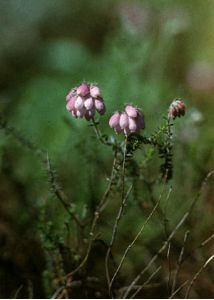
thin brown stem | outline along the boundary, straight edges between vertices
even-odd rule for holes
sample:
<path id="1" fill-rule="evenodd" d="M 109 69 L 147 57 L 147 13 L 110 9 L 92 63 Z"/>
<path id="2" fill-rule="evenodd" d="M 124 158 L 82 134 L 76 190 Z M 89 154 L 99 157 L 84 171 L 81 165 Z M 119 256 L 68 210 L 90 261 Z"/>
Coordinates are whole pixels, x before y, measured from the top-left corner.
<path id="1" fill-rule="evenodd" d="M 189 280 L 187 280 L 182 284 L 170 295 L 169 299 L 172 299 L 182 288 L 188 284 Z"/>
<path id="2" fill-rule="evenodd" d="M 122 185 L 121 200 L 121 204 L 117 215 L 115 221 L 113 229 L 112 234 L 111 240 L 107 251 L 105 259 L 105 264 L 106 276 L 109 292 L 110 297 L 111 295 L 111 286 L 110 282 L 109 265 L 109 257 L 112 250 L 113 245 L 115 240 L 118 228 L 118 225 L 122 215 L 125 205 L 127 199 L 130 192 L 131 192 L 132 186 L 129 189 L 126 195 L 125 194 L 125 168 L 127 149 L 127 138 L 126 136 L 123 154 L 122 171 Z"/>
<path id="3" fill-rule="evenodd" d="M 123 210 L 125 206 L 126 200 L 127 200 L 129 195 L 131 191 L 133 186 L 131 185 L 127 192 L 127 193 L 124 197 L 123 201 L 119 209 L 118 215 L 117 215 L 113 229 L 111 241 L 108 248 L 105 259 L 105 265 L 106 275 L 109 292 L 110 296 L 111 294 L 111 287 L 112 287 L 110 283 L 109 264 L 109 260 L 110 254 L 112 250 L 113 246 L 116 236 L 118 228 L 118 225 L 122 215 Z"/>
<path id="4" fill-rule="evenodd" d="M 187 288 L 185 296 L 185 298 L 188 298 L 189 296 L 189 294 L 193 285 L 197 279 L 198 277 L 201 273 L 207 266 L 212 260 L 213 258 L 214 260 L 214 255 L 213 255 L 206 260 L 206 261 L 197 272 L 193 277 L 188 287 Z"/>
<path id="5" fill-rule="evenodd" d="M 84 257 L 80 264 L 78 265 L 76 269 L 66 275 L 66 277 L 69 277 L 73 275 L 79 271 L 85 264 L 87 262 L 91 249 L 93 243 L 95 239 L 95 231 L 98 220 L 100 216 L 100 214 L 104 209 L 106 207 L 108 198 L 112 187 L 115 174 L 114 175 L 115 167 L 115 166 L 117 162 L 117 152 L 115 152 L 114 158 L 112 166 L 111 175 L 107 188 L 102 197 L 99 205 L 94 213 L 94 218 L 93 216 L 92 224 L 90 229 L 89 236 L 90 237 L 88 245 L 85 256 Z"/>
<path id="6" fill-rule="evenodd" d="M 67 201 L 67 198 L 63 192 L 59 187 L 56 181 L 55 175 L 53 170 L 51 164 L 48 153 L 47 154 L 46 158 L 47 164 L 47 170 L 49 177 L 49 182 L 52 189 L 56 197 L 61 203 L 67 212 L 73 219 L 80 228 L 83 228 L 84 226 L 79 219 L 77 215 L 73 212 L 71 208 L 72 208 L 71 203 L 70 205 Z"/>
<path id="7" fill-rule="evenodd" d="M 183 257 L 186 243 L 188 236 L 190 232 L 189 230 L 187 231 L 186 231 L 184 236 L 183 245 L 181 249 L 177 264 L 177 266 L 173 280 L 171 294 L 171 296 L 174 292 L 176 287 L 178 276 L 182 262 Z"/>
<path id="8" fill-rule="evenodd" d="M 169 236 L 167 240 L 166 240 L 158 251 L 152 258 L 147 265 L 135 278 L 131 283 L 124 296 L 123 295 L 124 300 L 128 295 L 132 289 L 134 285 L 136 285 L 138 281 L 139 281 L 142 276 L 150 267 L 157 259 L 161 253 L 165 250 L 169 243 L 172 239 L 178 230 L 182 225 L 185 221 L 189 215 L 189 212 L 188 212 L 186 213 L 185 213 L 181 220 L 179 222 L 176 226 L 172 232 Z"/>
<path id="9" fill-rule="evenodd" d="M 131 299 L 135 298 L 138 293 L 148 284 L 161 269 L 163 267 L 159 266 L 149 277 L 142 285 L 138 287 L 138 289 L 130 296 L 130 300 Z"/>
<path id="10" fill-rule="evenodd" d="M 142 233 L 144 229 L 154 214 L 156 212 L 159 205 L 162 197 L 162 193 L 161 193 L 159 198 L 157 202 L 153 208 L 151 212 L 141 227 L 139 231 L 135 237 L 130 244 L 129 244 L 124 253 L 116 270 L 111 280 L 110 284 L 110 288 L 111 288 L 116 277 L 122 267 L 124 261 L 128 253 L 134 245 Z"/>
<path id="11" fill-rule="evenodd" d="M 112 146 L 112 143 L 106 140 L 102 134 L 98 126 L 98 124 L 95 120 L 94 118 L 91 119 L 92 123 L 92 124 L 95 134 L 97 138 L 101 143 L 105 145 Z"/>

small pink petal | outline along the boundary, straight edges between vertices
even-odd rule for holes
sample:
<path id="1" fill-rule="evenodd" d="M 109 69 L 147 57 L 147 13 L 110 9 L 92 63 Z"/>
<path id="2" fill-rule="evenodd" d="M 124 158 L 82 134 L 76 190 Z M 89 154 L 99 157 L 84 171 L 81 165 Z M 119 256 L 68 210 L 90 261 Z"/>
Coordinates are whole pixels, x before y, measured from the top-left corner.
<path id="1" fill-rule="evenodd" d="M 119 112 L 115 112 L 109 120 L 109 126 L 112 128 L 117 128 L 115 127 L 119 125 L 120 118 L 120 114 Z"/>
<path id="2" fill-rule="evenodd" d="M 77 110 L 81 109 L 82 108 L 84 104 L 84 99 L 83 101 L 82 97 L 78 96 L 76 100 L 74 105 Z"/>
<path id="3" fill-rule="evenodd" d="M 137 128 L 137 126 L 136 122 L 133 118 L 129 118 L 129 128 L 130 132 L 136 132 Z"/>
<path id="4" fill-rule="evenodd" d="M 90 90 L 90 95 L 95 98 L 100 97 L 101 96 L 100 91 L 100 89 L 95 85 L 91 85 Z"/>
<path id="5" fill-rule="evenodd" d="M 77 95 L 82 96 L 87 96 L 85 95 L 89 94 L 90 89 L 89 91 L 89 85 L 85 83 L 82 84 L 78 87 L 76 91 Z"/>
<path id="6" fill-rule="evenodd" d="M 66 101 L 68 102 L 72 97 L 74 97 L 75 94 L 75 90 L 73 89 L 71 90 L 70 91 L 66 97 Z"/>
<path id="7" fill-rule="evenodd" d="M 66 106 L 66 109 L 70 112 L 74 109 L 75 99 L 73 96 L 72 98 L 69 98 L 71 99 L 67 102 Z"/>
<path id="8" fill-rule="evenodd" d="M 87 110 L 89 110 L 94 106 L 94 102 L 92 98 L 91 97 L 89 98 L 84 101 L 84 105 Z"/>
<path id="9" fill-rule="evenodd" d="M 95 100 L 95 107 L 97 111 L 101 114 L 104 114 L 105 112 L 105 105 L 103 101 L 96 99 Z"/>
<path id="10" fill-rule="evenodd" d="M 120 117 L 119 126 L 120 124 L 121 129 L 126 129 L 124 128 L 128 127 L 129 123 L 128 116 L 127 114 L 123 112 Z"/>
<path id="11" fill-rule="evenodd" d="M 137 117 L 138 109 L 131 105 L 127 105 L 125 108 L 125 112 L 126 112 L 128 116 L 133 118 Z"/>

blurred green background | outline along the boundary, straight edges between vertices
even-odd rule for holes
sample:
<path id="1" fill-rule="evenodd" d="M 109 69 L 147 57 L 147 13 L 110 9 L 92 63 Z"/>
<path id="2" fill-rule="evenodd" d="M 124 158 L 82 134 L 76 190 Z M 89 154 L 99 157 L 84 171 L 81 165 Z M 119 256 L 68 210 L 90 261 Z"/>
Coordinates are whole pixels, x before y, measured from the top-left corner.
<path id="1" fill-rule="evenodd" d="M 68 195 L 76 204 L 80 214 L 93 210 L 106 185 L 105 179 L 109 175 L 112 158 L 111 150 L 97 144 L 92 130 L 85 120 L 74 120 L 65 109 L 65 97 L 69 90 L 84 81 L 96 82 L 101 89 L 108 111 L 101 121 L 102 130 L 109 134 L 114 134 L 108 127 L 108 120 L 113 111 L 122 109 L 124 103 L 132 103 L 138 105 L 145 113 L 146 127 L 145 134 L 151 133 L 160 123 L 173 98 L 183 98 L 187 106 L 187 115 L 176 123 L 175 130 L 176 137 L 174 177 L 172 181 L 174 192 L 171 206 L 172 221 L 177 218 L 178 208 L 182 210 L 198 189 L 201 181 L 212 168 L 214 160 L 213 135 L 214 53 L 214 0 L 208 0 L 117 0 L 0 0 L 0 106 L 1 116 L 15 128 L 41 148 L 47 149 L 57 171 L 59 181 Z M 51 221 L 63 230 L 65 214 L 61 206 L 50 193 L 44 169 L 35 155 L 0 130 L 0 189 L 1 193 L 0 210 L 0 297 L 12 297 L 21 286 L 22 297 L 33 283 L 34 297 L 45 297 L 45 290 L 42 278 L 45 268 L 45 256 L 42 249 L 38 223 Z M 207 188 L 203 204 L 205 212 L 202 219 L 196 214 L 199 230 L 194 238 L 202 239 L 212 230 L 213 198 L 211 188 Z M 128 223 L 122 224 L 123 240 L 126 241 L 125 233 L 132 234 L 138 227 L 141 214 L 137 206 L 127 215 Z M 214 289 L 212 279 L 204 279 L 200 286 L 200 291 L 195 291 L 195 296 L 214 296 Z M 156 249 L 157 245 L 155 240 L 159 233 L 152 230 L 156 225 L 147 232 L 146 244 L 150 242 Z M 126 266 L 131 276 L 135 274 L 134 255 Z M 46 210 L 45 220 L 40 220 L 44 206 Z M 140 196 L 140 201 L 149 201 L 149 196 Z M 111 228 L 111 222 L 103 221 L 107 229 Z M 139 219 L 132 220 L 137 211 Z M 109 233 L 105 233 L 109 239 Z"/>

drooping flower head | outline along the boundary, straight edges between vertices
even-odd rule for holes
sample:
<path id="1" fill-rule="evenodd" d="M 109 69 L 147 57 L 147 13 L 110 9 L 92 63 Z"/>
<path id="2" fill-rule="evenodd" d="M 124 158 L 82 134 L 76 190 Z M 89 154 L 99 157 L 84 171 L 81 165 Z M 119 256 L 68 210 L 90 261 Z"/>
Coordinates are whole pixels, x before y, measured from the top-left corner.
<path id="1" fill-rule="evenodd" d="M 174 100 L 171 104 L 168 111 L 168 118 L 173 119 L 173 120 L 177 117 L 184 116 L 185 114 L 186 107 L 183 101 L 176 99 L 178 100 Z"/>
<path id="2" fill-rule="evenodd" d="M 66 97 L 67 105 L 66 104 L 66 109 L 71 113 L 73 117 L 77 118 L 81 118 L 85 117 L 86 121 L 92 119 L 95 115 L 96 111 L 101 115 L 105 114 L 106 108 L 98 86 L 94 84 L 84 83 L 81 84 L 81 85 L 71 90 Z"/>
<path id="3" fill-rule="evenodd" d="M 109 126 L 114 129 L 116 133 L 120 133 L 122 132 L 127 136 L 132 133 L 135 133 L 140 131 L 140 130 L 145 128 L 144 116 L 142 112 L 137 108 L 131 104 L 127 104 L 129 105 L 126 105 L 124 111 L 120 112 L 115 112 L 112 116 L 109 121 Z"/>

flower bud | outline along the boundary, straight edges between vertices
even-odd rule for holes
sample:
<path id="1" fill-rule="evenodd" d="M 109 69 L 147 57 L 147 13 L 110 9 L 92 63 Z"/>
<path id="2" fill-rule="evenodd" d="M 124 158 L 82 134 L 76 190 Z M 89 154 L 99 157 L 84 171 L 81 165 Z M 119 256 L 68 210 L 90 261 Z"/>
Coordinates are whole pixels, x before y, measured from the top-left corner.
<path id="1" fill-rule="evenodd" d="M 84 101 L 84 105 L 87 110 L 89 110 L 94 106 L 94 102 L 92 98 L 90 98 L 92 97 L 88 98 Z"/>
<path id="2" fill-rule="evenodd" d="M 138 110 L 137 109 L 137 108 L 131 105 L 127 105 L 125 108 L 125 112 L 126 112 L 128 116 L 133 118 L 137 117 Z"/>
<path id="3" fill-rule="evenodd" d="M 69 112 L 76 118 L 80 118 L 85 117 L 87 121 L 94 117 L 96 110 L 97 110 L 99 114 L 103 115 L 105 113 L 106 109 L 105 104 L 103 100 L 100 95 L 100 91 L 99 88 L 95 85 L 91 85 L 87 83 L 83 83 L 79 86 L 71 90 L 66 97 L 66 103 L 67 101 L 66 107 Z M 91 97 L 90 94 L 90 89 L 91 91 Z"/>
<path id="4" fill-rule="evenodd" d="M 71 97 L 69 101 L 68 101 L 66 105 L 66 109 L 70 112 L 74 109 L 75 99 L 74 97 Z"/>
<path id="5" fill-rule="evenodd" d="M 98 99 L 95 99 L 95 107 L 97 111 L 101 114 L 104 114 L 105 112 L 105 106 L 104 102 Z"/>
<path id="6" fill-rule="evenodd" d="M 75 102 L 74 106 L 77 110 L 82 108 L 84 104 L 84 101 L 82 97 L 78 96 Z"/>
<path id="7" fill-rule="evenodd" d="M 143 113 L 137 108 L 131 105 L 127 105 L 125 108 L 125 111 L 121 113 L 117 112 L 113 114 L 109 121 L 109 125 L 112 129 L 113 127 L 117 133 L 123 131 L 126 136 L 130 135 L 129 134 L 138 132 L 140 129 L 144 129 L 145 126 Z"/>
<path id="8" fill-rule="evenodd" d="M 87 96 L 85 95 L 89 94 L 90 89 L 89 91 L 89 85 L 85 83 L 82 84 L 78 87 L 76 91 L 77 95 L 82 96 Z"/>
<path id="9" fill-rule="evenodd" d="M 120 117 L 119 126 L 120 124 L 121 129 L 126 129 L 124 128 L 128 127 L 129 123 L 128 116 L 125 112 L 123 112 Z"/>
<path id="10" fill-rule="evenodd" d="M 109 121 L 109 126 L 112 128 L 114 128 L 119 125 L 120 115 L 120 113 L 119 112 L 115 112 L 112 116 Z"/>
<path id="11" fill-rule="evenodd" d="M 132 119 L 134 118 L 129 118 L 129 124 L 128 129 L 129 127 L 130 132 L 135 132 L 137 129 L 137 125 L 136 120 Z"/>
<path id="12" fill-rule="evenodd" d="M 100 89 L 95 85 L 91 85 L 90 90 L 90 95 L 95 98 L 100 97 L 101 96 L 100 91 Z"/>
<path id="13" fill-rule="evenodd" d="M 74 89 L 70 90 L 70 91 L 66 97 L 66 101 L 68 102 L 73 96 L 74 98 L 75 93 L 75 89 Z"/>
<path id="14" fill-rule="evenodd" d="M 168 115 L 168 117 L 174 120 L 177 117 L 184 116 L 185 114 L 186 107 L 185 106 L 184 102 L 180 100 L 174 100 L 171 104 L 169 108 Z"/>

